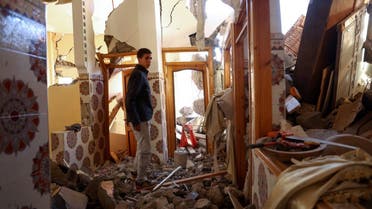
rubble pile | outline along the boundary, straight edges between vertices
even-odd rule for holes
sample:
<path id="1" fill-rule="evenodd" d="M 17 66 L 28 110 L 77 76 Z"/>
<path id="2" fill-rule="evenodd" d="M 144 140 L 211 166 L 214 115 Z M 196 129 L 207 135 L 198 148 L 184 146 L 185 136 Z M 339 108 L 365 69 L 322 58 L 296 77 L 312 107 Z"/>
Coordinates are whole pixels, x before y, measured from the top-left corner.
<path id="1" fill-rule="evenodd" d="M 300 93 L 297 91 L 287 91 L 288 95 L 286 102 L 287 120 L 291 125 L 300 125 L 310 137 L 317 137 L 325 139 L 336 134 L 351 134 L 361 136 L 372 140 L 372 89 L 359 93 L 349 98 L 344 98 L 340 99 L 333 105 L 330 104 L 323 108 L 319 108 L 319 105 L 315 105 L 303 102 Z M 296 88 L 289 82 L 287 82 L 287 89 L 291 89 Z"/>
<path id="2" fill-rule="evenodd" d="M 193 157 L 193 161 L 188 160 L 186 168 L 180 168 L 158 189 L 154 190 L 154 187 L 167 177 L 170 173 L 176 169 L 178 165 L 172 159 L 163 165 L 152 163 L 147 171 L 149 180 L 152 185 L 142 188 L 137 188 L 135 183 L 136 171 L 134 168 L 133 158 L 127 157 L 119 163 L 115 164 L 108 161 L 101 167 L 94 171 L 85 168 L 75 171 L 65 166 L 51 162 L 52 174 L 52 209 L 58 209 L 71 208 L 82 209 L 86 208 L 93 209 L 114 209 L 147 208 L 155 209 L 160 208 L 182 209 L 191 208 L 205 209 L 224 208 L 234 208 L 233 204 L 230 199 L 232 194 L 235 200 L 238 200 L 240 205 L 247 205 L 242 192 L 231 185 L 231 181 L 228 176 L 224 176 L 224 171 L 220 171 L 221 174 L 214 175 L 212 170 L 213 160 L 210 156 L 205 156 L 199 154 Z"/>

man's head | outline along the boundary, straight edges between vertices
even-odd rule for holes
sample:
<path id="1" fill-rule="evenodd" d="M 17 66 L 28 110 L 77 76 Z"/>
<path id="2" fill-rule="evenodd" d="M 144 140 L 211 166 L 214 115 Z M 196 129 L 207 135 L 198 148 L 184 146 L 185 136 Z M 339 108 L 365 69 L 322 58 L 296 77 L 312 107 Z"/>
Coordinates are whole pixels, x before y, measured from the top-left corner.
<path id="1" fill-rule="evenodd" d="M 138 64 L 139 64 L 145 67 L 146 69 L 150 67 L 152 58 L 151 54 L 153 53 L 148 49 L 146 48 L 142 48 L 138 50 L 137 54 Z"/>

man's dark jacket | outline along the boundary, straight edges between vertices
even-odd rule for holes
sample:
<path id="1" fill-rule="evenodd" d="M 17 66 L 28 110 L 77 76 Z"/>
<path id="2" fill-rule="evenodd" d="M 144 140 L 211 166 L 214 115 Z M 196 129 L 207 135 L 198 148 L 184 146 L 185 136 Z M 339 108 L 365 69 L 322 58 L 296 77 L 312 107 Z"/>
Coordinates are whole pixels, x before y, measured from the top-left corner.
<path id="1" fill-rule="evenodd" d="M 147 77 L 148 71 L 146 68 L 141 65 L 137 64 L 131 74 L 128 82 L 126 98 L 125 104 L 126 102 L 127 121 L 132 123 L 134 127 L 140 123 L 140 122 L 144 122 L 148 121 L 152 118 L 153 110 L 151 102 L 151 92 L 149 84 Z"/>

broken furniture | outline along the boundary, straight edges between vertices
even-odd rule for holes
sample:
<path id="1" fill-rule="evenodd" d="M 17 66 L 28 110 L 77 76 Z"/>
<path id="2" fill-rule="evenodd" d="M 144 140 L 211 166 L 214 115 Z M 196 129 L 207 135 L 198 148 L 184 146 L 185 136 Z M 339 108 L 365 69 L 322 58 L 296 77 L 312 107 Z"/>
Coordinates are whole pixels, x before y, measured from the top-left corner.
<path id="1" fill-rule="evenodd" d="M 362 32 L 365 28 L 362 21 L 366 11 L 364 1 L 354 0 L 349 1 L 333 0 L 325 1 L 312 1 L 309 5 L 304 25 L 294 76 L 294 83 L 303 97 L 304 101 L 315 105 L 321 92 L 322 73 L 323 69 L 332 66 L 333 75 L 330 76 L 330 83 L 334 82 L 335 86 L 331 84 L 331 91 L 334 95 L 329 103 L 333 106 L 338 98 L 345 96 L 350 96 L 356 89 L 358 83 L 363 42 Z"/>
<path id="2" fill-rule="evenodd" d="M 258 202 L 258 207 L 263 208 L 264 202 L 266 202 L 269 194 L 273 192 L 274 186 L 279 179 L 278 179 L 281 175 L 291 164 L 284 162 L 284 163 L 278 159 L 266 153 L 265 150 L 255 149 L 253 152 L 253 165 L 256 169 L 253 175 L 256 176 L 253 185 L 253 189 L 254 195 L 252 196 L 257 196 Z M 372 143 L 370 140 L 364 139 L 363 143 L 359 143 L 361 137 L 349 135 L 338 135 L 331 137 L 327 138 L 327 141 L 339 142 L 342 143 L 348 141 L 354 141 L 354 143 L 345 143 L 353 146 L 360 146 L 370 152 L 369 147 L 371 147 Z M 332 146 L 327 146 L 323 153 L 335 154 L 340 155 L 351 150 L 348 149 L 340 148 Z M 327 198 L 326 200 L 318 202 L 315 208 L 322 209 L 329 209 L 338 208 L 334 206 L 334 202 Z M 345 203 L 339 204 L 341 206 L 347 207 L 347 203 L 353 206 L 353 207 L 366 208 L 366 207 L 356 202 L 351 202 Z M 287 199 L 282 201 L 285 205 Z M 295 161 L 297 165 L 297 163 L 301 163 L 301 161 Z M 304 179 L 308 177 L 308 175 L 304 175 Z M 284 208 L 290 208 L 285 206 L 284 206 Z M 285 194 L 283 192 L 279 194 Z M 291 196 L 291 193 L 287 194 Z M 319 159 L 323 159 L 322 157 Z M 353 164 L 354 162 L 350 163 Z M 321 171 L 322 169 L 318 170 Z"/>

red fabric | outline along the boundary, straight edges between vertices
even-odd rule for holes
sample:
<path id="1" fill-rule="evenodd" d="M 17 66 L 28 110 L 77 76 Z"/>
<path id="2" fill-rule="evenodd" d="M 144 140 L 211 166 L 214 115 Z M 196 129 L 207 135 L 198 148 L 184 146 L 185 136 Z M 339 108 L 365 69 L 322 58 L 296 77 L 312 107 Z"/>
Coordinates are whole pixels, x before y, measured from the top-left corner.
<path id="1" fill-rule="evenodd" d="M 189 124 L 182 126 L 182 132 L 179 147 L 188 147 L 186 146 L 191 145 L 193 148 L 197 146 L 197 142 L 195 136 L 193 132 L 192 126 Z M 189 134 L 189 140 L 186 135 L 186 130 Z"/>
<path id="2" fill-rule="evenodd" d="M 190 138 L 191 146 L 194 148 L 197 144 L 197 142 L 195 136 L 193 132 L 193 129 L 191 125 L 186 125 L 188 129 L 190 137 L 189 140 Z"/>
<path id="3" fill-rule="evenodd" d="M 179 147 L 187 147 L 188 144 L 186 134 L 183 126 L 182 131 L 182 133 L 180 141 Z"/>

